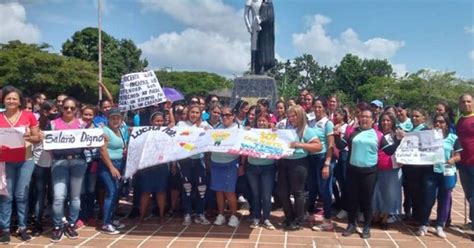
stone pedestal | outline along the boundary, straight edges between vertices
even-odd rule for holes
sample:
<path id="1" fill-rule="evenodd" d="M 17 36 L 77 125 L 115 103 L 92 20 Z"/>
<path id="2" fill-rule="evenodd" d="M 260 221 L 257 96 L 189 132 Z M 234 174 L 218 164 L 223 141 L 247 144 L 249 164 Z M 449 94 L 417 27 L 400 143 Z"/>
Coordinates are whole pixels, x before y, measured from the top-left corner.
<path id="1" fill-rule="evenodd" d="M 270 109 L 274 109 L 275 105 L 278 100 L 278 94 L 275 79 L 267 76 L 261 75 L 247 75 L 249 76 L 238 77 L 234 79 L 234 87 L 232 92 L 232 96 L 230 101 L 231 107 L 235 106 L 236 102 L 241 99 L 246 101 L 250 103 L 250 105 L 254 105 L 259 99 L 264 98 L 270 101 Z"/>

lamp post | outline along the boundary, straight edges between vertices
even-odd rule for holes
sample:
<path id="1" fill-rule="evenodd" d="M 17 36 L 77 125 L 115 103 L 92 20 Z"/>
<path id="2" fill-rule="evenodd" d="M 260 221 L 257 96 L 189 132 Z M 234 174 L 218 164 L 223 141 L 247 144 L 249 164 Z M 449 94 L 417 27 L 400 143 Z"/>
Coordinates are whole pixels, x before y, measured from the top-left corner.
<path id="1" fill-rule="evenodd" d="M 98 67 L 99 65 L 98 72 L 98 79 L 99 93 L 98 91 L 99 103 L 102 99 L 102 89 L 101 85 L 102 81 L 102 50 L 101 23 L 101 0 L 96 1 L 98 2 Z"/>

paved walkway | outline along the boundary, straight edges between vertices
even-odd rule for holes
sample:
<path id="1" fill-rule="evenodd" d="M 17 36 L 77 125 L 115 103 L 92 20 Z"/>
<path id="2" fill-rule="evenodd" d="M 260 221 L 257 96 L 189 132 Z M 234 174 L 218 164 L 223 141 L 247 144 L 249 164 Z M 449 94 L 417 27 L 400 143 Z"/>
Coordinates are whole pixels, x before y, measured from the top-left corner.
<path id="1" fill-rule="evenodd" d="M 41 236 L 35 238 L 28 243 L 22 242 L 14 236 L 9 246 L 16 247 L 144 247 L 175 247 L 179 248 L 194 247 L 236 247 L 240 248 L 253 247 L 370 247 L 408 247 L 412 248 L 425 247 L 433 248 L 462 247 L 474 247 L 474 242 L 471 241 L 470 236 L 459 228 L 464 222 L 464 195 L 459 185 L 453 193 L 453 201 L 452 216 L 454 228 L 446 228 L 447 238 L 443 239 L 436 236 L 432 227 L 429 234 L 423 237 L 418 237 L 414 235 L 416 228 L 408 226 L 400 222 L 391 225 L 389 230 L 385 231 L 375 227 L 371 231 L 372 239 L 364 240 L 356 234 L 349 237 L 342 237 L 341 233 L 347 224 L 343 221 L 337 221 L 338 226 L 334 232 L 315 232 L 310 230 L 310 223 L 308 223 L 303 230 L 292 232 L 285 232 L 280 229 L 270 231 L 262 228 L 252 229 L 248 228 L 249 222 L 243 220 L 237 229 L 226 226 L 203 226 L 195 224 L 186 227 L 181 225 L 182 219 L 178 217 L 167 219 L 165 225 L 158 225 L 156 217 L 149 216 L 143 225 L 136 225 L 132 220 L 122 219 L 127 226 L 122 235 L 109 235 L 101 233 L 93 227 L 84 227 L 79 230 L 80 238 L 76 240 L 70 240 L 65 237 L 60 243 L 54 244 L 50 243 L 50 230 Z M 274 211 L 272 215 L 273 224 L 277 224 L 283 220 L 281 211 Z M 249 214 L 244 209 L 241 214 Z M 436 215 L 433 213 L 432 218 Z"/>

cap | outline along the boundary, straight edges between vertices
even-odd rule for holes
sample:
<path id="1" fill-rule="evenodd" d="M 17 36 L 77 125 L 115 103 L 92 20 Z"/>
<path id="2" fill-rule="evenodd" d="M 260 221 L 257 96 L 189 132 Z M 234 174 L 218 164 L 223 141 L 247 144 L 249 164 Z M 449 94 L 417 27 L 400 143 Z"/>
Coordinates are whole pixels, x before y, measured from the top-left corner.
<path id="1" fill-rule="evenodd" d="M 383 108 L 383 102 L 379 100 L 373 100 L 371 103 L 371 104 L 376 106 L 380 108 Z"/>
<path id="2" fill-rule="evenodd" d="M 111 108 L 108 112 L 108 116 L 110 117 L 115 115 L 122 116 L 122 114 L 119 108 L 115 107 Z"/>

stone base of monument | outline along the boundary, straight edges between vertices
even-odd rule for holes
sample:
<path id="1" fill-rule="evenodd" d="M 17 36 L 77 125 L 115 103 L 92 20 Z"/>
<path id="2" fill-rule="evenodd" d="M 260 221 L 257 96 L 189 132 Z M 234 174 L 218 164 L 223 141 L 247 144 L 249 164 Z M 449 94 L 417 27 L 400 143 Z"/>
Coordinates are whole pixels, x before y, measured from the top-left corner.
<path id="1" fill-rule="evenodd" d="M 274 109 L 275 104 L 278 100 L 278 94 L 275 79 L 264 75 L 247 75 L 249 76 L 238 77 L 234 79 L 234 87 L 232 92 L 232 96 L 230 100 L 230 106 L 235 106 L 236 102 L 241 99 L 246 101 L 250 103 L 250 105 L 254 105 L 259 99 L 264 98 L 270 101 L 270 109 Z"/>

